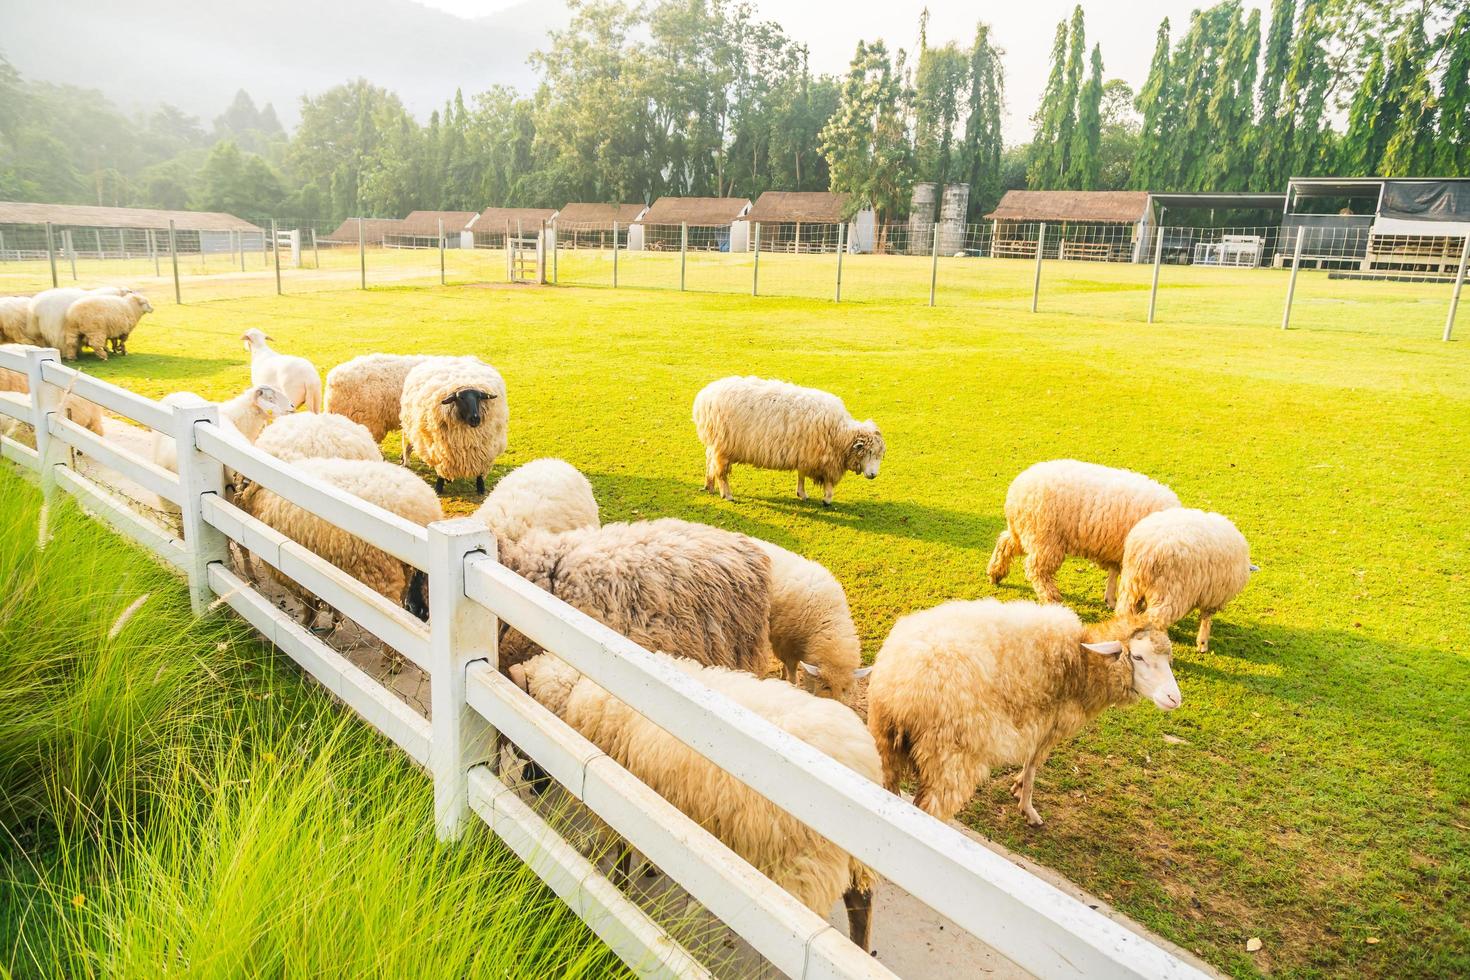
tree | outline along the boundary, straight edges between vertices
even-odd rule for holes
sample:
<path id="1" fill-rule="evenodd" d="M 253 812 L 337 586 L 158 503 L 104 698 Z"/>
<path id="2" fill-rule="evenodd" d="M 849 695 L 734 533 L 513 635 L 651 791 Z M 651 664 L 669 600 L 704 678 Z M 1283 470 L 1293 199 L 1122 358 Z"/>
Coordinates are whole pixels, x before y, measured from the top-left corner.
<path id="1" fill-rule="evenodd" d="M 1470 8 L 1465 8 L 1457 15 L 1446 40 L 1446 55 L 1439 98 L 1439 120 L 1436 144 L 1438 148 L 1434 165 L 1436 172 L 1448 176 L 1470 177 Z"/>
<path id="2" fill-rule="evenodd" d="M 1137 156 L 1140 133 L 1139 118 L 1134 108 L 1135 94 L 1125 80 L 1113 79 L 1105 82 L 1102 88 L 1100 138 L 1098 155 L 1099 163 L 1098 190 L 1121 190 L 1131 186 L 1132 167 Z"/>
<path id="3" fill-rule="evenodd" d="M 1155 48 L 1146 82 L 1138 96 L 1137 107 L 1142 116 L 1139 144 L 1130 182 L 1134 188 L 1148 190 L 1174 190 L 1177 173 L 1168 150 L 1168 143 L 1174 132 L 1177 108 L 1176 83 L 1172 73 L 1173 64 L 1170 55 L 1170 22 L 1166 17 L 1158 28 Z"/>
<path id="4" fill-rule="evenodd" d="M 1264 66 L 1261 74 L 1257 134 L 1253 144 L 1256 165 L 1250 183 L 1251 189 L 1258 191 L 1282 187 L 1290 174 L 1285 172 L 1288 127 L 1283 117 L 1291 109 L 1283 103 L 1285 79 L 1289 68 L 1296 5 L 1294 0 L 1272 0 L 1271 19 L 1264 52 Z"/>
<path id="5" fill-rule="evenodd" d="M 1074 9 L 1069 29 L 1069 46 L 1062 97 L 1058 106 L 1059 117 L 1055 128 L 1056 140 L 1052 155 L 1051 171 L 1061 183 L 1057 186 L 1063 186 L 1071 169 L 1070 157 L 1076 127 L 1085 53 L 1084 14 L 1079 3 Z"/>
<path id="6" fill-rule="evenodd" d="M 1066 57 L 1068 42 L 1068 23 L 1064 20 L 1057 24 L 1051 55 L 1051 70 L 1041 103 L 1031 120 L 1036 129 L 1029 151 L 1027 182 L 1029 187 L 1040 189 L 1052 187 L 1060 176 L 1061 170 L 1056 154 L 1060 133 L 1060 124 L 1064 111 Z"/>
<path id="7" fill-rule="evenodd" d="M 915 73 L 914 93 L 915 115 L 915 163 L 917 173 L 923 178 L 943 185 L 956 179 L 963 169 L 956 145 L 957 128 L 964 109 L 966 90 L 969 83 L 970 58 L 952 42 L 941 47 L 924 47 L 920 52 Z"/>
<path id="8" fill-rule="evenodd" d="M 264 160 L 256 154 L 244 154 L 232 140 L 223 140 L 214 146 L 200 174 L 199 189 L 195 204 L 198 209 L 256 216 L 271 212 L 281 201 L 284 195 L 279 179 Z"/>
<path id="9" fill-rule="evenodd" d="M 979 23 L 971 50 L 969 68 L 970 88 L 962 159 L 968 169 L 963 171 L 970 186 L 970 217 L 972 221 L 993 209 L 1002 194 L 1004 177 L 1002 157 L 1004 150 L 1001 122 L 1004 109 L 1004 71 L 1001 59 L 1004 53 L 992 44 L 989 25 Z"/>
<path id="10" fill-rule="evenodd" d="M 873 209 L 880 229 L 891 216 L 907 206 L 912 177 L 911 155 L 904 120 L 906 97 L 902 80 L 902 56 L 897 70 L 890 62 L 887 48 L 881 40 L 870 44 L 860 41 L 844 82 L 837 110 L 820 133 L 820 150 L 829 167 L 831 190 L 852 194 L 855 203 L 867 202 Z"/>
<path id="11" fill-rule="evenodd" d="M 1091 56 L 1090 78 L 1079 93 L 1077 114 L 1066 178 L 1067 187 L 1091 191 L 1098 186 L 1100 169 L 1099 152 L 1101 137 L 1101 105 L 1103 90 L 1102 70 L 1103 66 L 1099 45 L 1094 45 Z"/>

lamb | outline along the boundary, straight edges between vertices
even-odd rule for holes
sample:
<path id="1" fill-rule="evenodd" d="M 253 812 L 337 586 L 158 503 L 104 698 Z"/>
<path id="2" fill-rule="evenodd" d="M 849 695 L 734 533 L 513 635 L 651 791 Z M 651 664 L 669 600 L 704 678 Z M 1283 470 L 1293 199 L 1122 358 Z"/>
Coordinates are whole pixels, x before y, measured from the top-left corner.
<path id="1" fill-rule="evenodd" d="M 72 358 L 79 358 L 83 345 L 91 347 L 99 359 L 107 360 L 109 347 L 121 354 L 126 355 L 126 341 L 142 316 L 154 310 L 144 295 L 132 292 L 122 296 L 102 295 L 89 295 L 76 300 L 67 308 L 64 318 L 62 345 L 63 357 L 69 352 Z"/>
<path id="2" fill-rule="evenodd" d="M 872 668 L 860 668 L 861 647 L 843 588 L 833 575 L 820 564 L 768 542 L 752 539 L 771 560 L 770 638 L 774 655 L 783 664 L 786 681 L 797 683 L 799 665 L 810 680 L 812 693 L 846 702 L 853 680 L 866 676 Z"/>
<path id="3" fill-rule="evenodd" d="M 21 296 L 0 297 L 0 343 L 30 343 L 28 325 L 30 298 Z"/>
<path id="4" fill-rule="evenodd" d="M 367 427 L 375 440 L 380 443 L 387 433 L 401 428 L 400 413 L 404 381 L 409 371 L 430 358 L 423 355 L 397 355 L 376 353 L 357 357 L 336 366 L 327 373 L 325 410 L 340 414 Z M 405 443 L 404 464 L 409 460 Z"/>
<path id="5" fill-rule="evenodd" d="M 312 458 L 328 458 L 382 461 L 383 457 L 377 442 L 365 427 L 341 415 L 325 412 L 319 413 L 292 413 L 284 415 L 266 428 L 255 442 L 256 447 L 286 462 Z"/>
<path id="6" fill-rule="evenodd" d="M 320 412 L 322 405 L 322 386 L 319 374 L 312 362 L 303 357 L 279 354 L 270 348 L 267 342 L 273 339 L 258 329 L 249 329 L 240 336 L 245 349 L 251 353 L 251 383 L 255 385 L 269 385 L 282 391 L 291 399 L 294 406 L 306 406 L 307 412 Z"/>
<path id="7" fill-rule="evenodd" d="M 811 910 L 825 918 L 840 895 L 847 906 L 852 941 L 868 951 L 873 873 L 846 853 L 554 656 L 546 653 L 511 669 L 511 677 L 538 701 Z M 655 656 L 876 783 L 882 774 L 873 740 L 856 715 L 840 704 L 813 696 L 776 679 L 764 679 L 658 652 Z"/>
<path id="8" fill-rule="evenodd" d="M 748 537 L 671 518 L 552 534 L 535 531 L 515 541 L 497 534 L 500 560 L 514 572 L 648 649 L 675 649 L 698 662 L 764 674 L 770 659 L 770 560 Z M 502 625 L 500 664 L 503 669 L 543 652 L 524 636 Z"/>
<path id="9" fill-rule="evenodd" d="M 123 287 L 105 286 L 90 290 L 77 287 L 65 287 L 46 290 L 31 297 L 27 321 L 27 342 L 64 351 L 65 316 L 72 303 L 89 295 L 124 296 L 130 291 Z"/>
<path id="10" fill-rule="evenodd" d="M 692 414 L 699 438 L 706 448 L 706 492 L 713 492 L 717 483 L 722 497 L 732 501 L 728 478 L 732 464 L 744 463 L 767 469 L 797 471 L 797 498 L 807 500 L 805 482 L 809 477 L 823 486 L 823 506 L 831 506 L 834 488 L 848 470 L 875 479 L 885 452 L 884 439 L 873 421 L 856 422 L 837 396 L 818 390 L 762 378 L 733 376 L 714 381 L 696 395 Z"/>
<path id="11" fill-rule="evenodd" d="M 1119 608 L 1165 630 L 1197 607 L 1200 611 L 1196 649 L 1207 653 L 1213 616 L 1244 589 L 1251 573 L 1259 569 L 1251 563 L 1248 542 L 1232 522 L 1222 515 L 1190 508 L 1175 508 L 1154 513 L 1140 520 L 1126 536 L 1119 585 Z"/>
<path id="12" fill-rule="evenodd" d="M 1042 602 L 1061 602 L 1061 596 L 1054 577 L 1067 556 L 1085 557 L 1109 571 L 1104 600 L 1110 608 L 1114 606 L 1126 535 L 1140 519 L 1157 511 L 1180 506 L 1179 498 L 1167 487 L 1139 473 L 1068 459 L 1036 463 L 1014 478 L 1005 497 L 1006 528 L 998 537 L 987 571 L 992 583 L 998 584 L 1006 575 L 1015 556 L 1026 553 L 1025 575 Z"/>
<path id="13" fill-rule="evenodd" d="M 868 686 L 868 724 L 883 760 L 886 787 L 895 793 L 911 766 L 917 775 L 914 804 L 942 821 L 953 817 L 995 766 L 1022 766 L 1010 788 L 1029 824 L 1040 827 L 1042 820 L 1031 803 L 1036 772 L 1057 744 L 1077 733 L 1108 706 L 1146 696 L 1165 712 L 1177 708 L 1183 699 L 1171 669 L 1172 650 L 1167 634 L 1127 615 L 1084 627 L 1074 612 L 1061 605 L 988 600 L 953 601 L 904 617 L 895 626 L 879 653 Z"/>
<path id="14" fill-rule="evenodd" d="M 477 494 L 484 494 L 484 475 L 507 446 L 508 410 L 504 380 L 494 368 L 472 357 L 429 359 L 411 369 L 405 378 L 400 408 L 405 460 L 411 449 L 436 472 L 435 492 L 442 493 L 445 480 L 475 476 Z"/>
<path id="15" fill-rule="evenodd" d="M 255 385 L 227 401 L 218 404 L 221 426 L 237 431 L 247 442 L 254 443 L 268 424 L 274 419 L 294 412 L 295 407 L 284 393 L 269 385 Z M 153 461 L 164 469 L 177 472 L 177 450 L 175 441 L 171 434 L 153 431 Z M 209 404 L 206 400 L 191 392 L 175 392 L 160 399 L 160 404 L 172 407 L 195 407 Z M 228 477 L 227 482 L 235 483 L 234 477 Z"/>
<path id="16" fill-rule="evenodd" d="M 522 465 L 504 476 L 474 514 L 474 518 L 509 539 L 518 540 L 534 529 L 554 533 L 600 527 L 599 510 L 589 482 L 576 468 L 559 459 L 543 458 Z"/>
<path id="17" fill-rule="evenodd" d="M 427 596 L 422 588 L 423 576 L 397 558 L 370 545 L 350 533 L 297 507 L 259 484 L 253 482 L 234 497 L 235 505 L 360 581 L 379 594 L 422 619 L 427 617 Z M 444 518 L 438 499 L 421 479 L 399 466 L 377 460 L 303 459 L 292 464 L 308 475 L 387 510 L 421 527 Z M 272 569 L 266 573 L 297 593 L 308 607 L 311 603 L 302 588 Z"/>

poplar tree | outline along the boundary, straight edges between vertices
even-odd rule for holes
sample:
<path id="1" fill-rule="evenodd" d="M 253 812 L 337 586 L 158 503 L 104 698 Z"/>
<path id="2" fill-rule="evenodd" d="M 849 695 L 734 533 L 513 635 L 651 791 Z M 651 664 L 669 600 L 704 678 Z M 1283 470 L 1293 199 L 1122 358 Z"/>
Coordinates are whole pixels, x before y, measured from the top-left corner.
<path id="1" fill-rule="evenodd" d="M 1078 103 L 1084 66 L 1083 62 L 1086 55 L 1083 10 L 1079 3 L 1073 10 L 1069 32 L 1069 46 L 1062 97 L 1058 106 L 1059 114 L 1055 143 L 1052 152 L 1050 169 L 1056 186 L 1064 186 L 1070 170 L 1070 157 L 1074 132 L 1077 126 Z"/>
<path id="2" fill-rule="evenodd" d="M 1067 22 L 1063 20 L 1057 24 L 1051 56 L 1051 70 L 1041 103 L 1031 120 L 1036 128 L 1030 150 L 1030 159 L 1027 172 L 1027 186 L 1033 189 L 1045 189 L 1054 186 L 1056 172 L 1053 168 L 1053 151 L 1057 143 L 1062 112 L 1061 107 L 1064 93 L 1068 35 Z"/>
<path id="3" fill-rule="evenodd" d="M 1439 119 L 1435 143 L 1437 148 L 1434 164 L 1435 173 L 1446 176 L 1470 176 L 1470 8 L 1465 8 L 1455 18 L 1446 43 L 1447 50 L 1439 97 Z"/>
<path id="4" fill-rule="evenodd" d="M 1101 105 L 1103 89 L 1103 64 L 1099 45 L 1095 45 L 1091 54 L 1089 79 L 1079 93 L 1076 124 L 1070 151 L 1066 187 L 1082 190 L 1097 189 L 1099 173 L 1099 149 L 1101 134 Z"/>
<path id="5" fill-rule="evenodd" d="M 970 185 L 970 220 L 991 211 L 1001 195 L 1003 139 L 1001 128 L 1004 100 L 1004 71 L 1001 59 L 1003 53 L 992 44 L 989 25 L 980 23 L 971 49 L 969 71 L 970 87 L 962 157 L 966 167 L 962 172 Z"/>
<path id="6" fill-rule="evenodd" d="M 1284 172 L 1287 155 L 1286 134 L 1288 129 L 1282 117 L 1291 111 L 1289 106 L 1283 105 L 1283 89 L 1290 62 L 1296 7 L 1295 0 L 1272 0 L 1271 19 L 1264 50 L 1264 63 L 1261 75 L 1257 132 L 1254 142 L 1255 167 L 1249 185 L 1254 191 L 1279 188 L 1289 175 Z"/>
<path id="7" fill-rule="evenodd" d="M 1142 117 L 1142 122 L 1137 153 L 1132 169 L 1131 184 L 1135 189 L 1154 190 L 1174 190 L 1174 174 L 1169 165 L 1172 158 L 1167 145 L 1174 126 L 1175 99 L 1170 52 L 1170 21 L 1165 17 L 1158 29 L 1155 49 L 1147 79 L 1135 103 Z"/>

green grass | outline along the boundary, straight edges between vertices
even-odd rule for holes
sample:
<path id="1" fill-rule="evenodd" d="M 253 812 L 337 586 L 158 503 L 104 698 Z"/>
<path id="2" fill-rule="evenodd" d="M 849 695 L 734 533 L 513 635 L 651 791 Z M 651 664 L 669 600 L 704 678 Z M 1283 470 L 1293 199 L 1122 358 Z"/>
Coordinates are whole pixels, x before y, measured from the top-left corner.
<path id="1" fill-rule="evenodd" d="M 444 976 L 606 976 L 624 973 L 617 961 L 523 865 L 479 824 L 456 846 L 439 845 L 432 832 L 432 797 L 427 781 L 398 751 L 341 711 L 318 687 L 286 668 L 232 616 L 195 621 L 180 583 L 68 503 L 47 515 L 53 538 L 43 553 L 34 549 L 40 496 L 6 468 L 0 471 L 0 977 Z"/>
<path id="2" fill-rule="evenodd" d="M 235 393 L 248 380 L 238 333 L 263 325 L 286 351 L 310 355 L 323 369 L 366 350 L 476 353 L 498 366 L 508 381 L 512 439 L 499 471 L 542 455 L 562 456 L 588 472 L 608 520 L 675 515 L 756 534 L 821 560 L 845 583 L 869 658 L 899 616 L 953 598 L 1030 598 L 1019 571 L 996 589 L 983 577 L 1010 478 L 1035 460 L 1072 456 L 1139 469 L 1170 484 L 1188 504 L 1219 510 L 1237 521 L 1263 570 L 1217 620 L 1212 653 L 1194 653 L 1192 616 L 1173 631 L 1184 706 L 1168 716 L 1145 704 L 1112 711 L 1055 755 L 1037 780 L 1044 830 L 1027 830 L 998 779 L 962 815 L 975 828 L 1057 869 L 1232 974 L 1434 976 L 1470 973 L 1470 632 L 1469 369 L 1464 345 L 1437 341 L 1448 288 L 1336 281 L 1303 272 L 1296 331 L 1278 330 L 1285 275 L 1268 271 L 1166 269 L 1157 325 L 1145 324 L 1147 269 L 1049 264 L 1041 314 L 1030 315 L 1027 263 L 943 261 L 939 307 L 926 308 L 927 262 L 886 258 L 847 267 L 850 303 L 740 296 L 740 257 L 691 257 L 690 284 L 709 291 L 449 287 L 273 295 L 180 307 L 165 304 L 135 332 L 128 357 L 85 367 L 150 396 L 186 387 L 212 397 Z M 748 371 L 830 389 L 882 426 L 890 451 L 878 481 L 845 480 L 830 511 L 794 500 L 794 477 L 736 469 L 733 506 L 701 493 L 703 455 L 688 417 L 693 396 L 711 378 Z M 1072 561 L 1059 582 L 1085 619 L 1103 617 L 1101 572 Z M 477 503 L 464 481 L 449 488 L 449 510 L 464 513 Z M 602 274 L 591 255 L 562 274 L 592 283 Z M 649 279 L 678 273 L 666 256 L 649 256 Z M 944 285 L 954 268 L 974 269 L 970 285 Z"/>

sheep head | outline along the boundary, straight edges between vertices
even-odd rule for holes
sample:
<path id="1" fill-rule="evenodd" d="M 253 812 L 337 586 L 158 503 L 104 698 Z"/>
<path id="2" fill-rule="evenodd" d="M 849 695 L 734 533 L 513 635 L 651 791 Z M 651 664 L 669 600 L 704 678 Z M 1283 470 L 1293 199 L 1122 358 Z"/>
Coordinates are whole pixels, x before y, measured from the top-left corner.
<path id="1" fill-rule="evenodd" d="M 153 312 L 153 308 L 147 299 L 141 293 L 131 292 L 126 295 L 140 316 L 144 314 L 148 314 Z"/>
<path id="2" fill-rule="evenodd" d="M 845 464 L 848 471 L 859 473 L 872 480 L 877 476 L 886 448 L 882 435 L 875 423 L 871 419 L 849 426 L 849 442 L 845 452 Z"/>
<path id="3" fill-rule="evenodd" d="M 1118 669 L 1131 677 L 1131 691 L 1136 695 L 1149 698 L 1162 710 L 1170 711 L 1182 704 L 1182 694 L 1172 671 L 1172 645 L 1166 633 L 1153 627 L 1134 630 L 1127 638 L 1081 643 L 1084 649 L 1104 657 L 1117 658 Z"/>
<path id="4" fill-rule="evenodd" d="M 260 385 L 253 389 L 251 393 L 252 404 L 265 418 L 272 419 L 282 416 L 292 414 L 295 410 L 295 406 L 287 395 L 279 389 L 269 385 Z"/>
<path id="5" fill-rule="evenodd" d="M 457 415 L 460 420 L 472 428 L 478 427 L 484 421 L 480 403 L 495 400 L 497 394 L 474 388 L 466 388 L 455 391 L 441 401 L 441 407 L 446 407 L 445 415 L 446 419 L 450 414 Z"/>
<path id="6" fill-rule="evenodd" d="M 254 352 L 258 348 L 265 348 L 266 342 L 273 339 L 257 328 L 252 328 L 242 333 L 241 338 L 245 350 Z"/>

